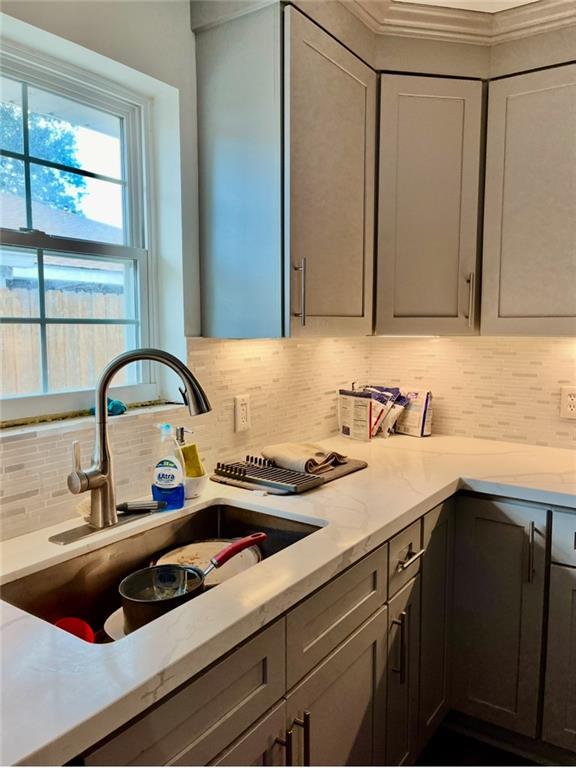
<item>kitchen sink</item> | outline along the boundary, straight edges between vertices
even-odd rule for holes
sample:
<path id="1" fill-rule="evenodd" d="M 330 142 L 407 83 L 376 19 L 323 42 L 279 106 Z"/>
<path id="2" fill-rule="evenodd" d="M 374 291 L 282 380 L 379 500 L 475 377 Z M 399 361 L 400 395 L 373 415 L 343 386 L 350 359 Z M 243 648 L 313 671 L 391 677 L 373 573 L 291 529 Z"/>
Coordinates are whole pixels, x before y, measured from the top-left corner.
<path id="1" fill-rule="evenodd" d="M 169 521 L 164 524 L 112 543 L 3 585 L 0 589 L 0 598 L 31 614 L 52 623 L 65 616 L 74 616 L 86 620 L 96 632 L 97 641 L 106 642 L 107 638 L 102 628 L 107 617 L 121 606 L 117 586 L 127 574 L 150 564 L 151 559 L 166 551 L 191 542 L 209 539 L 241 537 L 262 530 L 269 537 L 260 547 L 264 559 L 271 556 L 318 530 L 322 526 L 227 505 L 215 505 L 194 513 L 187 517 Z"/>

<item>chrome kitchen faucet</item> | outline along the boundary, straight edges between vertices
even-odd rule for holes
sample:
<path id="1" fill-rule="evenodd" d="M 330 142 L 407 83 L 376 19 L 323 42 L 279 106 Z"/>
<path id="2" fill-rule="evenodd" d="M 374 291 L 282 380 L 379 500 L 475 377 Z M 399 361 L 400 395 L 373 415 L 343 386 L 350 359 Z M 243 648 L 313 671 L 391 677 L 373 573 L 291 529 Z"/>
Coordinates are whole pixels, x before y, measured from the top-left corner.
<path id="1" fill-rule="evenodd" d="M 76 440 L 73 444 L 73 470 L 68 477 L 68 488 L 74 495 L 91 491 L 90 513 L 87 519 L 87 525 L 51 537 L 50 541 L 61 544 L 69 543 L 99 530 L 113 526 L 119 523 L 116 509 L 113 468 L 107 433 L 107 396 L 109 384 L 116 373 L 128 364 L 136 361 L 147 360 L 163 363 L 176 372 L 182 380 L 185 389 L 179 389 L 191 415 L 206 413 L 212 409 L 205 393 L 194 375 L 178 358 L 162 350 L 151 348 L 144 348 L 126 352 L 113 359 L 106 367 L 102 373 L 96 388 L 95 416 L 96 420 L 96 437 L 91 466 L 85 470 L 81 469 L 80 444 Z M 132 518 L 122 515 L 122 522 Z"/>

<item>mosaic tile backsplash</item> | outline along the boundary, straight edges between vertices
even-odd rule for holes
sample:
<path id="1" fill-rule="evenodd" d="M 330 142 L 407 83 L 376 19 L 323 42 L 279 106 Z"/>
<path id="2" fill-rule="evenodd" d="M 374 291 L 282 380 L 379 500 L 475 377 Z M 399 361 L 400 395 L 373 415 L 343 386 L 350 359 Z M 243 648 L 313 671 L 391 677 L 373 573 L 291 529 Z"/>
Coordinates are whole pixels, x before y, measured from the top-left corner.
<path id="1" fill-rule="evenodd" d="M 431 389 L 434 394 L 434 432 L 571 448 L 576 448 L 576 423 L 558 419 L 560 385 L 576 383 L 576 339 L 464 338 L 367 338 L 353 339 L 225 341 L 188 339 L 189 364 L 206 390 L 214 408 L 211 413 L 191 419 L 184 408 L 164 407 L 110 419 L 110 437 L 115 464 L 118 501 L 147 494 L 158 444 L 157 424 L 166 421 L 191 428 L 208 469 L 218 460 L 232 459 L 270 443 L 305 438 L 320 439 L 336 432 L 336 390 L 354 380 Z M 72 516 L 80 498 L 67 493 L 66 478 L 70 468 L 72 439 L 81 441 L 83 461 L 88 464 L 93 442 L 93 423 L 85 419 L 0 432 L 0 535 L 6 539 L 60 522 Z M 252 425 L 248 432 L 234 433 L 233 397 L 238 394 L 250 394 Z"/>

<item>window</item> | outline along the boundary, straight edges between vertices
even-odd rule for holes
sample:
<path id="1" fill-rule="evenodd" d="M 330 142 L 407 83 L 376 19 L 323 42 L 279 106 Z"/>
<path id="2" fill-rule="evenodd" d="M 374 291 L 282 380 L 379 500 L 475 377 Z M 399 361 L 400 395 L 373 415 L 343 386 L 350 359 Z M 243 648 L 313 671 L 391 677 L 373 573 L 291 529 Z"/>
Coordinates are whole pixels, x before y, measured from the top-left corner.
<path id="1" fill-rule="evenodd" d="M 102 368 L 116 354 L 149 343 L 148 290 L 148 252 L 146 248 L 144 187 L 143 112 L 140 104 L 105 87 L 92 88 L 69 72 L 59 73 L 8 61 L 3 68 L 0 84 L 0 390 L 3 420 L 20 417 L 22 409 L 10 414 L 16 398 L 43 396 L 92 389 Z M 146 364 L 130 365 L 115 378 L 114 384 L 137 388 L 150 380 Z M 84 406 L 79 399 L 60 400 L 68 411 Z M 131 399 L 150 399 L 150 387 L 135 391 Z"/>

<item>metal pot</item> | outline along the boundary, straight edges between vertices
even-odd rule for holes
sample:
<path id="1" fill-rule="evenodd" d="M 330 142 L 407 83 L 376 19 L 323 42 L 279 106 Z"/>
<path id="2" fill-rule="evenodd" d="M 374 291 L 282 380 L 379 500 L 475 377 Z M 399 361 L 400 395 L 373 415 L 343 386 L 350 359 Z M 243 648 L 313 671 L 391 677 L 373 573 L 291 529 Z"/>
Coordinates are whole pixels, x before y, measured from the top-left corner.
<path id="1" fill-rule="evenodd" d="M 157 565 L 141 569 L 129 575 L 120 582 L 119 588 L 124 614 L 124 627 L 126 635 L 193 598 L 204 590 L 206 576 L 214 569 L 220 567 L 237 554 L 248 548 L 264 541 L 268 536 L 264 533 L 254 533 L 246 537 L 234 541 L 211 558 L 209 566 L 204 570 L 195 566 L 186 566 L 174 564 Z"/>

